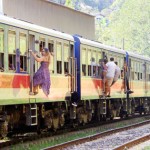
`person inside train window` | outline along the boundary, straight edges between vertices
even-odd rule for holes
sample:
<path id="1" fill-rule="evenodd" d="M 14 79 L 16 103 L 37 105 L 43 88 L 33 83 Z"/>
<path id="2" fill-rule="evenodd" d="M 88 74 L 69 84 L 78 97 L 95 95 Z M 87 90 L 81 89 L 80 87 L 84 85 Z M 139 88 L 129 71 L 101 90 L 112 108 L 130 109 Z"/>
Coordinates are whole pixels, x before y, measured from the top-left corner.
<path id="1" fill-rule="evenodd" d="M 41 62 L 41 66 L 40 67 L 34 75 L 33 78 L 33 88 L 34 86 L 33 90 L 34 94 L 35 94 L 39 93 L 37 91 L 39 86 L 41 87 L 45 95 L 48 96 L 50 92 L 50 84 L 51 86 L 50 75 L 49 67 L 50 63 L 50 54 L 49 49 L 45 48 L 42 51 L 42 57 L 38 58 L 34 52 L 31 51 L 33 50 L 29 50 L 37 62 Z"/>
<path id="2" fill-rule="evenodd" d="M 109 62 L 106 63 L 107 69 L 106 76 L 105 91 L 105 96 L 110 97 L 109 92 L 110 94 L 110 88 L 112 84 L 115 74 L 116 64 L 114 63 L 114 59 L 115 58 L 111 57 Z"/>
<path id="3" fill-rule="evenodd" d="M 25 70 L 23 68 L 23 63 L 24 62 L 20 61 L 20 72 L 25 72 Z"/>
<path id="4" fill-rule="evenodd" d="M 128 67 L 126 61 L 124 61 L 124 65 L 123 68 L 124 74 L 123 83 L 121 89 L 121 93 L 124 88 L 125 95 L 127 92 L 128 94 L 132 94 L 134 92 L 130 90 L 129 83 L 129 74 Z"/>
<path id="5" fill-rule="evenodd" d="M 11 63 L 9 63 L 9 70 L 15 70 L 15 68 L 13 64 Z"/>

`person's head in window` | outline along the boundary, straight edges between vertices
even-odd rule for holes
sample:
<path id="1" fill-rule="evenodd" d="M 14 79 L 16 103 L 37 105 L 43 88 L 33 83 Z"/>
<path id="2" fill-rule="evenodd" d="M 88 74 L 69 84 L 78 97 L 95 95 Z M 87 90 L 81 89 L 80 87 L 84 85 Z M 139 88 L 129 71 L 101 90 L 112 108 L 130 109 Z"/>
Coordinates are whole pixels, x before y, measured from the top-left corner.
<path id="1" fill-rule="evenodd" d="M 111 56 L 110 61 L 114 61 L 114 58 L 112 57 Z"/>

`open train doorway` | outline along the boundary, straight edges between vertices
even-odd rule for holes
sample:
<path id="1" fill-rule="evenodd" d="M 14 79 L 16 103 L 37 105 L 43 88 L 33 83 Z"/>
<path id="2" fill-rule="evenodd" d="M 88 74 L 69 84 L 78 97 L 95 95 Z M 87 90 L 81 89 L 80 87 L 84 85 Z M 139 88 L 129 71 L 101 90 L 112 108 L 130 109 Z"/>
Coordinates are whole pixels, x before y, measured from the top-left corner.
<path id="1" fill-rule="evenodd" d="M 30 60 L 29 58 L 29 64 L 28 62 L 29 65 L 30 70 L 29 68 L 30 79 L 30 94 L 33 93 L 33 76 L 35 72 L 35 61 L 32 55 L 29 53 L 30 57 L 29 55 Z M 33 35 L 29 34 L 29 50 L 32 49 L 30 50 L 35 50 L 35 35 Z"/>

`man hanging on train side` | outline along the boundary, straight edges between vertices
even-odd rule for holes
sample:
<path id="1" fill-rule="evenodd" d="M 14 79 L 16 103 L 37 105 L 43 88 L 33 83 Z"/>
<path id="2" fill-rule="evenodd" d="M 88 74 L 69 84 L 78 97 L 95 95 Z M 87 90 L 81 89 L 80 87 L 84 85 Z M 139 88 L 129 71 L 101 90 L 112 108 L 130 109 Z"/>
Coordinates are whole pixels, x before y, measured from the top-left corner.
<path id="1" fill-rule="evenodd" d="M 124 88 L 124 93 L 127 94 L 125 93 L 130 94 L 131 94 L 134 92 L 130 90 L 129 83 L 129 72 L 128 67 L 126 61 L 124 61 L 123 72 L 121 73 L 124 73 L 123 84 L 122 82 L 121 93 Z"/>
<path id="2" fill-rule="evenodd" d="M 118 62 L 115 62 L 116 66 L 115 71 L 115 73 L 112 84 L 111 85 L 111 86 L 114 85 L 119 78 L 121 74 L 121 70 L 118 65 Z M 111 90 L 110 88 L 110 93 L 107 94 L 110 95 L 111 91 Z"/>
<path id="3" fill-rule="evenodd" d="M 115 58 L 111 57 L 109 62 L 107 63 L 106 64 L 107 68 L 106 79 L 106 85 L 105 83 L 106 91 L 105 89 L 106 93 L 105 91 L 105 96 L 110 97 L 109 93 L 110 95 L 110 88 L 112 84 L 115 74 L 116 64 L 114 63 L 114 59 Z"/>

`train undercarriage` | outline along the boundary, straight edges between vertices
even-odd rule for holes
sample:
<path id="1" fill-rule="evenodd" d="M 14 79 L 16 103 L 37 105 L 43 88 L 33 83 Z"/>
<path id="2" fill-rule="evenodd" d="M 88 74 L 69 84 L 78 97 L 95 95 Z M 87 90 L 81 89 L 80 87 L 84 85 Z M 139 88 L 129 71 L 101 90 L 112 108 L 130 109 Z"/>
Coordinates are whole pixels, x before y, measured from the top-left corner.
<path id="1" fill-rule="evenodd" d="M 35 129 L 40 133 L 42 130 L 46 131 L 53 130 L 55 131 L 66 126 L 68 124 L 75 126 L 83 125 L 91 122 L 111 120 L 117 117 L 122 118 L 135 115 L 138 114 L 140 115 L 145 114 L 149 114 L 150 112 L 150 98 L 129 98 L 128 100 L 126 99 L 110 99 L 92 100 L 80 101 L 80 102 L 77 107 L 71 105 L 70 101 L 63 102 L 47 103 L 40 104 L 42 103 L 36 103 L 21 105 L 17 105 L 1 106 L 0 109 L 0 134 L 1 138 L 3 138 L 7 136 L 9 132 L 16 131 L 22 131 L 23 128 L 25 132 L 25 129 L 32 126 Z"/>

